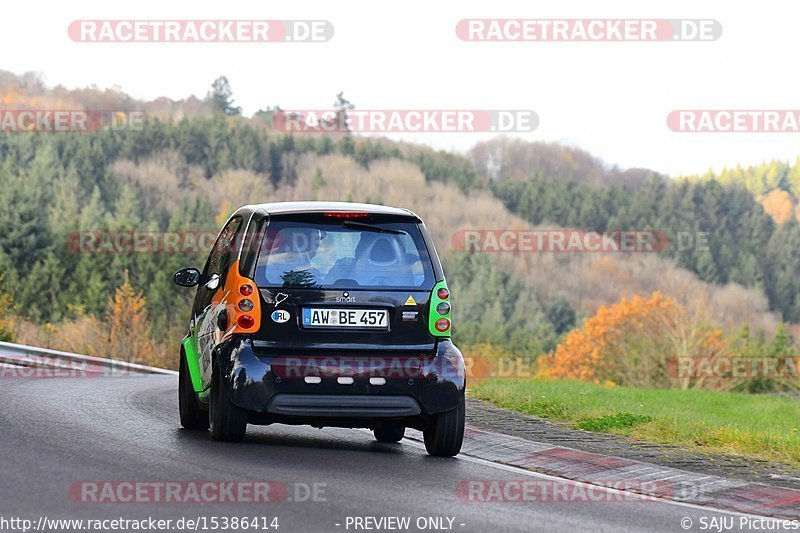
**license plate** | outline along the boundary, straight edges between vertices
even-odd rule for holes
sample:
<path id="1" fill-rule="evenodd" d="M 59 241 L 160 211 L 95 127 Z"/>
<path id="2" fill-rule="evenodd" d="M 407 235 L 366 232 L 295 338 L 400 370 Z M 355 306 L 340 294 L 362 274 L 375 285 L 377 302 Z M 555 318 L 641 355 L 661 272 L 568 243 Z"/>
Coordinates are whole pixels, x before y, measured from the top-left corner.
<path id="1" fill-rule="evenodd" d="M 356 328 L 387 329 L 388 325 L 388 311 L 377 309 L 345 309 L 323 308 L 305 308 L 303 311 L 303 325 L 306 327 Z"/>

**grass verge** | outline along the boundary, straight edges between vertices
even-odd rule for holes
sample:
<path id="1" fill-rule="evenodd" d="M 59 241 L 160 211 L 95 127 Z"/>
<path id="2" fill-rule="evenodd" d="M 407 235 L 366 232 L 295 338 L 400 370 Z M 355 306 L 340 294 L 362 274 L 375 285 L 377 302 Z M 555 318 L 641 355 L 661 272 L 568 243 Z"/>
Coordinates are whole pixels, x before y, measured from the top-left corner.
<path id="1" fill-rule="evenodd" d="M 526 380 L 494 380 L 484 381 L 471 388 L 471 395 L 494 403 L 499 406 L 538 416 L 569 423 L 578 429 L 613 433 L 648 441 L 710 451 L 736 454 L 800 466 L 800 401 L 789 397 L 696 390 L 672 390 L 619 387 L 608 387 L 575 381 L 530 379 Z"/>

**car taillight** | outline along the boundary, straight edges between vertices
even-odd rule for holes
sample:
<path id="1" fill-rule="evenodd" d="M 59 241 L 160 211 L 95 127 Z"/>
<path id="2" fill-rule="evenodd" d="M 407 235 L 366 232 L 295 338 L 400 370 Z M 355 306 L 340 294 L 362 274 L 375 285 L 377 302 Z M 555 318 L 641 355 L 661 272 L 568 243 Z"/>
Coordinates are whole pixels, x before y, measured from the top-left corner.
<path id="1" fill-rule="evenodd" d="M 254 290 L 253 286 L 249 284 L 244 284 L 240 286 L 239 291 L 242 296 L 249 296 L 253 294 Z"/>
<path id="2" fill-rule="evenodd" d="M 240 301 L 239 300 L 238 306 L 239 310 L 243 312 L 249 312 L 253 310 L 254 306 L 253 300 L 245 299 Z"/>
<path id="3" fill-rule="evenodd" d="M 450 327 L 450 322 L 449 320 L 445 318 L 440 318 L 442 319 L 437 320 L 435 324 L 435 326 L 436 330 L 440 332 L 444 332 L 448 330 Z"/>
<path id="4" fill-rule="evenodd" d="M 443 300 L 448 298 L 449 297 L 449 293 L 448 289 L 443 287 L 443 288 L 438 289 L 437 294 L 438 298 L 443 299 Z"/>
<path id="5" fill-rule="evenodd" d="M 445 302 L 441 302 L 436 306 L 436 310 L 437 314 L 442 315 L 446 315 L 450 313 L 451 308 L 449 303 Z"/>
<path id="6" fill-rule="evenodd" d="M 248 315 L 240 315 L 237 319 L 237 324 L 240 328 L 245 329 L 249 329 L 254 326 L 255 322 L 252 316 Z"/>

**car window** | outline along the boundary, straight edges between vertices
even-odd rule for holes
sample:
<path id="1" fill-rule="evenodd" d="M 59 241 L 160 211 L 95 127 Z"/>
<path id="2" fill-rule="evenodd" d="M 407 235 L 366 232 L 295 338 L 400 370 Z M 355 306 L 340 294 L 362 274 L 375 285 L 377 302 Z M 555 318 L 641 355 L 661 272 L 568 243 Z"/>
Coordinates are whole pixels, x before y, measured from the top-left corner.
<path id="1" fill-rule="evenodd" d="M 272 221 L 269 227 L 260 252 L 256 269 L 256 283 L 261 286 L 276 287 L 349 288 L 363 287 L 374 288 L 419 288 L 433 285 L 433 274 L 430 259 L 418 226 L 412 222 L 377 223 L 372 227 L 347 226 L 341 223 L 310 223 L 283 221 Z M 391 232 L 379 232 L 381 228 Z"/>
<path id="2" fill-rule="evenodd" d="M 242 221 L 241 217 L 236 217 L 227 224 L 220 233 L 209 257 L 205 271 L 206 276 L 217 274 L 221 275 L 227 269 L 229 261 L 230 253 L 233 247 L 232 245 L 235 241 L 237 232 L 240 226 Z"/>

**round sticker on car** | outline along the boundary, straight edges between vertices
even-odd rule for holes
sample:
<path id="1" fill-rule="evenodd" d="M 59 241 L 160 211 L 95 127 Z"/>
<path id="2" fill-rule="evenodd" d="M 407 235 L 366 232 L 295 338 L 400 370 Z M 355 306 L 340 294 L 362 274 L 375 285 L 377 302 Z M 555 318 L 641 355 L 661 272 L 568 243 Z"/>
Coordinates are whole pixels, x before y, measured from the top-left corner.
<path id="1" fill-rule="evenodd" d="M 284 323 L 290 320 L 290 313 L 285 310 L 275 310 L 271 315 L 272 320 L 277 323 Z"/>

